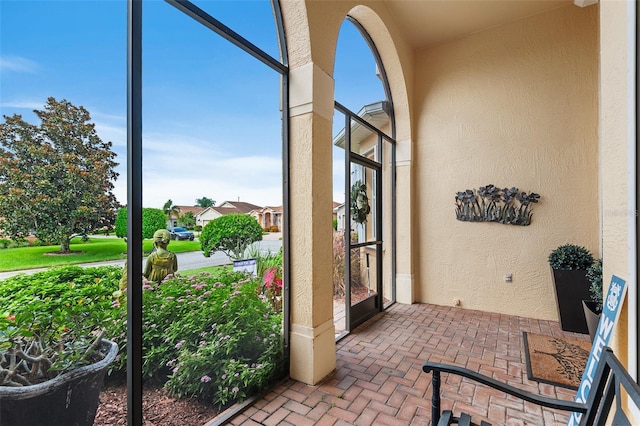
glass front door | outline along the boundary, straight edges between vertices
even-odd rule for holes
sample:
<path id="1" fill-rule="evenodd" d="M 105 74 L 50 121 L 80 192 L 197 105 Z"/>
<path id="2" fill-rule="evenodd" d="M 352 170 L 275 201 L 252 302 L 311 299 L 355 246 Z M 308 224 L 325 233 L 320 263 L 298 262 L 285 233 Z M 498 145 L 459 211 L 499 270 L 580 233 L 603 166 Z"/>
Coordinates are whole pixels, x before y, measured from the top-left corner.
<path id="1" fill-rule="evenodd" d="M 376 150 L 374 149 L 363 155 L 351 152 L 350 156 L 349 191 L 349 209 L 351 226 L 348 244 L 349 249 L 345 267 L 348 271 L 349 280 L 345 284 L 348 289 L 348 326 L 352 329 L 381 310 L 382 272 L 381 201 L 380 185 L 382 169 L 375 157 Z"/>
<path id="2" fill-rule="evenodd" d="M 345 137 L 345 161 L 345 194 L 346 228 L 350 231 L 345 233 L 346 258 L 345 263 L 345 279 L 346 324 L 349 331 L 382 310 L 382 270 L 383 266 L 382 235 L 382 195 L 381 184 L 383 180 L 382 153 L 382 139 L 380 135 L 360 123 L 351 121 L 349 126 L 350 132 Z"/>

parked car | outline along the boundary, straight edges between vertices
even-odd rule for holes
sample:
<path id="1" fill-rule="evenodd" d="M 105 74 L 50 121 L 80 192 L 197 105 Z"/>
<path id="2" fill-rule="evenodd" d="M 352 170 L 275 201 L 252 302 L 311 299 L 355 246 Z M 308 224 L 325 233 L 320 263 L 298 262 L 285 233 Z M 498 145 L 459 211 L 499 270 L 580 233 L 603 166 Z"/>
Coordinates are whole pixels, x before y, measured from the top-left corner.
<path id="1" fill-rule="evenodd" d="M 194 239 L 194 233 L 187 230 L 187 229 L 180 227 L 174 227 L 166 229 L 168 230 L 170 234 L 170 238 L 173 240 L 188 240 L 193 241 Z"/>

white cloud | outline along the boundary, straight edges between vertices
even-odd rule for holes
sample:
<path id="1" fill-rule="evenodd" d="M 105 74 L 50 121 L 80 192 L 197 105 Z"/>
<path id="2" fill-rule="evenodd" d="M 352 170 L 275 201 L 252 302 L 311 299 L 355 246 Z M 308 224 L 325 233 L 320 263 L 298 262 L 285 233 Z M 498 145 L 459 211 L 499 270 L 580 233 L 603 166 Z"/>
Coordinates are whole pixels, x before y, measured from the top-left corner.
<path id="1" fill-rule="evenodd" d="M 282 161 L 280 157 L 251 155 L 235 156 L 227 150 L 237 147 L 228 147 L 224 149 L 213 142 L 199 138 L 169 135 L 145 134 L 143 138 L 143 206 L 160 208 L 169 198 L 177 205 L 194 205 L 196 199 L 205 196 L 213 199 L 218 203 L 228 200 L 240 200 L 264 206 L 282 205 Z M 118 169 L 121 175 L 116 183 L 114 192 L 121 203 L 126 204 L 126 159 L 124 155 L 117 160 L 122 164 Z"/>
<path id="2" fill-rule="evenodd" d="M 111 141 L 114 147 L 126 147 L 127 143 L 127 130 L 125 125 L 125 127 L 114 125 L 109 124 L 104 122 L 93 120 L 93 122 L 95 125 L 95 129 L 98 135 L 103 142 Z"/>
<path id="3" fill-rule="evenodd" d="M 101 111 L 99 108 L 91 107 L 86 109 L 91 112 L 91 120 L 95 125 L 96 131 L 103 142 L 111 141 L 114 147 L 126 147 L 127 141 L 127 132 L 126 115 L 109 113 Z"/>
<path id="4" fill-rule="evenodd" d="M 31 111 L 38 109 L 42 109 L 44 104 L 40 101 L 26 100 L 16 100 L 12 101 L 4 101 L 0 103 L 0 108 L 4 108 L 27 109 Z"/>
<path id="5" fill-rule="evenodd" d="M 236 182 L 217 177 L 211 177 L 204 179 L 197 178 L 165 176 L 151 180 L 143 179 L 143 205 L 147 207 L 155 207 L 160 208 L 169 198 L 177 205 L 194 205 L 196 199 L 206 196 L 215 200 L 218 205 L 226 200 L 239 200 L 263 206 L 282 204 L 282 190 L 279 182 L 272 186 L 263 185 L 260 189 L 246 182 Z"/>
<path id="6" fill-rule="evenodd" d="M 95 119 L 107 121 L 112 121 L 110 122 L 116 121 L 122 123 L 126 123 L 126 115 L 118 114 L 114 114 L 103 112 L 97 108 L 91 107 L 86 109 L 91 112 L 92 122 Z"/>
<path id="7" fill-rule="evenodd" d="M 164 175 L 166 176 L 157 176 L 151 179 L 144 175 L 143 182 L 143 206 L 148 207 L 161 208 L 169 198 L 177 205 L 194 205 L 196 200 L 204 196 L 214 199 L 218 205 L 227 200 L 238 200 L 248 202 L 262 206 L 276 206 L 282 204 L 282 189 L 280 179 L 270 184 L 263 183 L 259 188 L 248 182 L 236 182 L 217 177 L 193 177 Z M 114 193 L 121 204 L 127 204 L 127 192 L 126 177 L 123 173 L 116 183 Z"/>
<path id="8" fill-rule="evenodd" d="M 247 152 L 240 156 L 234 155 L 229 151 L 238 148 L 225 142 L 212 142 L 223 138 L 215 137 L 207 139 L 166 134 L 144 134 L 143 139 L 143 206 L 160 208 L 169 198 L 177 205 L 194 205 L 196 199 L 204 196 L 214 199 L 218 204 L 226 200 L 240 200 L 264 206 L 282 205 L 282 159 L 278 156 L 252 155 L 251 148 L 247 146 Z M 344 202 L 344 159 L 340 157 L 333 160 L 333 201 Z M 122 174 L 116 185 L 116 195 L 121 203 L 126 204 L 126 159 L 124 155 L 118 160 L 122 163 L 118 171 Z"/>
<path id="9" fill-rule="evenodd" d="M 34 74 L 36 73 L 39 67 L 36 62 L 19 56 L 0 56 L 0 70 L 3 72 L 18 72 Z"/>
<path id="10" fill-rule="evenodd" d="M 183 155 L 177 156 L 174 161 L 162 167 L 156 167 L 149 165 L 143 156 L 144 170 L 143 175 L 145 204 L 162 205 L 169 198 L 178 204 L 188 205 L 195 203 L 195 199 L 207 196 L 219 202 L 229 199 L 245 201 L 260 205 L 281 205 L 282 193 L 281 185 L 282 179 L 281 159 L 274 157 L 258 157 L 218 158 L 212 155 L 199 157 L 191 154 L 189 150 L 185 150 Z M 147 204 L 147 200 L 157 200 Z"/>

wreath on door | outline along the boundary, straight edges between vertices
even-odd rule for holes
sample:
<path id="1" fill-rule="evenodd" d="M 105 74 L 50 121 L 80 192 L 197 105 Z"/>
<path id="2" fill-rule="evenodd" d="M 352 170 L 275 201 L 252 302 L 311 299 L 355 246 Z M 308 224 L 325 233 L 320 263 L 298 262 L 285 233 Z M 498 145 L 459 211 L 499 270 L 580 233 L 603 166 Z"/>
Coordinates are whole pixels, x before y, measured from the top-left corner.
<path id="1" fill-rule="evenodd" d="M 353 184 L 351 188 L 350 209 L 352 219 L 357 223 L 361 224 L 367 221 L 367 216 L 371 210 L 368 199 L 367 192 L 367 188 L 366 184 L 359 180 Z"/>

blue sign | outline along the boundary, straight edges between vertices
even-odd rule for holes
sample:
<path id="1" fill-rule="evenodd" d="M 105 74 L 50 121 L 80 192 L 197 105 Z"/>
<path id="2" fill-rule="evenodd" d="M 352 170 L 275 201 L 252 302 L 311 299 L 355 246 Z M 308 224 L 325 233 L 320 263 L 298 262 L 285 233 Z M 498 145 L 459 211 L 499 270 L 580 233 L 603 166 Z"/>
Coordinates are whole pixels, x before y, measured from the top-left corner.
<path id="1" fill-rule="evenodd" d="M 627 287 L 626 282 L 613 274 L 607 295 L 603 302 L 603 311 L 598 326 L 597 330 L 582 378 L 574 401 L 582 403 L 586 402 L 589 392 L 591 388 L 598 363 L 602 354 L 603 348 L 609 344 L 614 326 L 620 314 L 621 307 L 626 293 Z M 567 426 L 573 426 L 578 425 L 582 415 L 579 413 L 572 413 L 567 423 Z"/>

